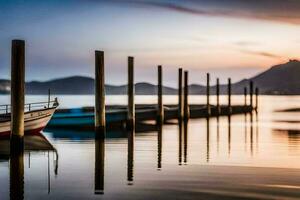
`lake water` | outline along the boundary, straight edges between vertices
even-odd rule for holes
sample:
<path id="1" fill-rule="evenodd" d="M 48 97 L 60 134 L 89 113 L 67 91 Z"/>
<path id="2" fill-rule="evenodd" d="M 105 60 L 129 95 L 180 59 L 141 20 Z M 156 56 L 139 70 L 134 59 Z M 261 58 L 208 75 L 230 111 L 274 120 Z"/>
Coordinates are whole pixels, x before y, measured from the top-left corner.
<path id="1" fill-rule="evenodd" d="M 126 137 L 132 133 L 117 134 L 109 131 L 105 140 L 95 140 L 93 132 L 84 132 L 72 130 L 57 130 L 45 129 L 43 134 L 54 149 L 39 148 L 24 152 L 24 183 L 20 181 L 18 186 L 14 187 L 14 180 L 10 177 L 15 175 L 9 166 L 9 159 L 4 156 L 0 156 L 0 199 L 8 199 L 16 194 L 22 193 L 25 199 L 300 199 L 300 112 L 275 112 L 281 109 L 300 107 L 300 96 L 260 96 L 258 113 L 225 117 L 207 119 L 191 119 L 187 124 L 179 125 L 177 123 L 164 125 L 159 131 L 139 132 L 135 133 L 135 137 Z M 92 106 L 94 101 L 93 96 L 58 96 L 62 108 L 86 106 Z M 126 104 L 126 96 L 107 96 L 107 104 Z M 156 96 L 138 96 L 135 103 L 156 103 Z M 27 96 L 27 102 L 42 101 L 47 100 L 47 96 Z M 205 103 L 205 96 L 190 96 L 190 103 Z M 233 96 L 231 104 L 243 104 L 243 96 Z M 164 103 L 177 103 L 176 96 L 165 96 Z M 9 103 L 9 96 L 1 95 L 0 104 Z M 221 102 L 226 103 L 226 96 L 222 96 Z M 215 96 L 210 99 L 214 103 Z M 37 140 L 31 138 L 29 142 Z"/>

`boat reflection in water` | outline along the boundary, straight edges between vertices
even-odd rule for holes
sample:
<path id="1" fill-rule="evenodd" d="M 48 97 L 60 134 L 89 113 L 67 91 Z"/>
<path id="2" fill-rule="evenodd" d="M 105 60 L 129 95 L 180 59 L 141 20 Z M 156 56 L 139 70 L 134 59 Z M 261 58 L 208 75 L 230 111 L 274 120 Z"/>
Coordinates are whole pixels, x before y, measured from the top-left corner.
<path id="1" fill-rule="evenodd" d="M 24 155 L 27 154 L 28 156 L 28 162 L 29 162 L 28 166 L 30 167 L 30 159 L 31 159 L 30 155 L 35 152 L 48 152 L 48 193 L 50 193 L 50 169 L 49 152 L 54 152 L 56 156 L 55 163 L 54 172 L 57 176 L 58 166 L 58 155 L 56 150 L 50 142 L 41 133 L 37 133 L 32 135 L 28 134 L 24 136 L 23 140 L 14 140 L 10 141 L 10 137 L 6 136 L 0 137 L 0 161 L 4 162 L 9 160 L 10 182 L 10 199 L 24 199 Z"/>

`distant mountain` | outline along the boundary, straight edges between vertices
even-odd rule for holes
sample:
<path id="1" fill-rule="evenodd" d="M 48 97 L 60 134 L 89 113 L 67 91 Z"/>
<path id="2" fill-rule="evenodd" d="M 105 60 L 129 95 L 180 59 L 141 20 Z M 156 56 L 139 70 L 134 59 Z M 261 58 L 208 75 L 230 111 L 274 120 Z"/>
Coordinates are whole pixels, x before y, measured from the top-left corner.
<path id="1" fill-rule="evenodd" d="M 249 82 L 251 79 L 254 83 L 254 87 L 258 87 L 260 89 L 260 93 L 265 94 L 285 94 L 289 95 L 300 94 L 300 62 L 296 60 L 291 60 L 287 63 L 274 66 L 262 73 L 252 78 L 242 80 L 236 83 L 232 84 L 232 94 L 242 94 L 245 87 L 249 87 Z M 47 94 L 48 89 L 50 88 L 52 94 L 94 94 L 94 80 L 93 78 L 78 76 L 73 76 L 71 77 L 63 78 L 42 82 L 37 81 L 27 82 L 26 85 L 26 94 Z M 135 83 L 135 89 L 137 95 L 152 95 L 157 94 L 157 86 L 149 83 L 141 82 L 143 83 Z M 113 86 L 115 85 L 105 85 L 107 95 L 126 94 L 127 89 L 127 85 Z M 206 94 L 206 87 L 201 85 L 191 84 L 189 87 L 189 94 L 195 95 L 196 94 Z M 10 92 L 10 80 L 0 80 L 0 94 L 6 94 Z M 163 87 L 163 93 L 169 95 L 171 94 L 176 95 L 178 90 L 170 87 Z M 220 85 L 220 94 L 227 94 L 227 85 Z M 211 94 L 215 94 L 215 86 L 211 86 Z"/>
<path id="2" fill-rule="evenodd" d="M 291 60 L 284 64 L 277 65 L 272 67 L 264 72 L 248 80 L 245 79 L 233 85 L 233 93 L 242 93 L 244 87 L 249 86 L 249 82 L 251 79 L 254 83 L 254 86 L 259 88 L 261 94 L 284 94 L 289 95 L 300 94 L 300 62 L 297 60 Z"/>
<path id="3" fill-rule="evenodd" d="M 65 78 L 50 80 L 51 81 L 42 82 L 34 81 L 26 83 L 26 93 L 29 94 L 47 94 L 48 89 L 50 88 L 52 93 L 57 94 L 89 94 L 93 93 L 94 85 L 94 81 L 92 78 L 77 76 L 72 76 L 74 77 L 69 77 Z"/>
<path id="4" fill-rule="evenodd" d="M 77 76 L 70 77 L 52 80 L 43 82 L 36 81 L 28 82 L 26 84 L 26 94 L 34 94 L 32 95 L 47 94 L 49 89 L 50 88 L 52 94 L 82 94 L 80 95 L 89 94 L 94 94 L 94 80 L 93 78 Z M 157 86 L 149 83 L 135 83 L 135 93 L 139 95 L 146 95 L 157 94 Z M 127 93 L 127 85 L 113 86 L 115 85 L 105 85 L 106 94 L 112 95 L 125 94 Z M 6 94 L 10 92 L 10 80 L 0 80 L 0 94 Z M 169 87 L 163 87 L 163 94 L 177 94 L 177 90 Z"/>

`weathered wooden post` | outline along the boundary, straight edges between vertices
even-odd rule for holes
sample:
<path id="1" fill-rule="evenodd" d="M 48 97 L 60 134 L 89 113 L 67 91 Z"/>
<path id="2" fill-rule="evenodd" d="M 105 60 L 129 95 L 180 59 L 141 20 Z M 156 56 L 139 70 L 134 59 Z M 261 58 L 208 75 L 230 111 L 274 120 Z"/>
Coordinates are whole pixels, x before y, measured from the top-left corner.
<path id="1" fill-rule="evenodd" d="M 18 140 L 22 142 L 24 135 L 24 98 L 25 90 L 24 92 L 25 84 L 25 40 L 12 40 L 12 47 L 11 51 L 12 55 L 11 60 L 11 141 Z M 13 148 L 12 146 L 11 144 L 11 148 Z"/>
<path id="2" fill-rule="evenodd" d="M 95 138 L 95 161 L 94 188 L 94 193 L 97 194 L 104 194 L 104 174 L 105 150 L 105 139 L 100 135 L 105 135 L 105 133 L 101 134 L 97 134 Z M 101 130 L 104 131 L 106 130 Z"/>
<path id="3" fill-rule="evenodd" d="M 134 57 L 128 57 L 128 86 L 127 90 L 128 94 L 128 111 L 127 120 L 128 120 L 127 124 L 127 128 L 132 129 L 134 128 L 135 120 L 135 112 L 134 97 L 135 93 L 134 86 Z"/>
<path id="4" fill-rule="evenodd" d="M 164 119 L 164 115 L 163 98 L 163 93 L 162 76 L 162 67 L 160 64 L 158 67 L 158 113 L 157 122 L 158 124 L 162 124 Z"/>
<path id="5" fill-rule="evenodd" d="M 231 100 L 231 78 L 228 78 L 228 114 L 230 115 L 232 113 Z"/>
<path id="6" fill-rule="evenodd" d="M 244 87 L 244 105 L 246 109 L 247 103 L 247 89 L 248 88 Z"/>
<path id="7" fill-rule="evenodd" d="M 207 83 L 206 90 L 207 104 L 207 116 L 210 116 L 211 112 L 210 103 L 210 75 L 211 74 L 207 73 Z"/>
<path id="8" fill-rule="evenodd" d="M 189 111 L 188 96 L 188 71 L 184 71 L 184 119 L 187 120 L 189 119 L 189 113 L 190 115 Z"/>
<path id="9" fill-rule="evenodd" d="M 96 129 L 105 129 L 105 85 L 104 60 L 104 52 L 102 51 L 95 51 L 95 125 Z"/>
<path id="10" fill-rule="evenodd" d="M 183 72 L 182 68 L 179 68 L 178 73 L 178 117 L 181 121 L 183 118 L 183 94 L 182 87 L 183 83 L 182 79 L 183 75 L 182 71 Z"/>
<path id="11" fill-rule="evenodd" d="M 219 97 L 220 93 L 219 78 L 217 78 L 216 81 L 216 91 L 217 105 L 217 114 L 218 116 L 221 112 L 220 108 L 220 104 Z"/>
<path id="12" fill-rule="evenodd" d="M 258 108 L 258 100 L 259 90 L 256 86 L 255 90 L 256 102 L 255 106 L 255 110 L 259 109 Z"/>
<path id="13" fill-rule="evenodd" d="M 252 110 L 253 108 L 253 81 L 250 81 L 250 92 L 249 90 L 250 98 L 250 106 Z"/>

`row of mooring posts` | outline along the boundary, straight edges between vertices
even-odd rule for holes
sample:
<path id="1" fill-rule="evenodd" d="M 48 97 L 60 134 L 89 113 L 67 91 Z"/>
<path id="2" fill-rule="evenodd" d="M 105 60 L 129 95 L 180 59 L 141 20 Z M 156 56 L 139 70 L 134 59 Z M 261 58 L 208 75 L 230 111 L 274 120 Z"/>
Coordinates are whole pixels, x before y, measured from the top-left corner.
<path id="1" fill-rule="evenodd" d="M 104 51 L 95 51 L 95 128 L 105 129 L 105 90 L 104 67 Z M 190 117 L 190 110 L 188 96 L 189 98 L 188 71 L 183 71 L 183 69 L 179 67 L 178 74 L 178 118 L 184 120 L 188 120 Z M 134 57 L 128 57 L 128 79 L 127 92 L 128 98 L 127 121 L 126 126 L 128 130 L 134 128 L 135 120 L 135 110 L 134 97 L 135 93 L 134 84 Z M 157 92 L 157 103 L 158 101 L 157 110 L 157 123 L 161 125 L 164 121 L 163 91 L 163 72 L 162 67 L 160 64 L 157 68 L 158 72 Z M 206 100 L 207 117 L 211 117 L 211 110 L 212 108 L 210 102 L 210 75 L 208 72 L 207 75 Z M 220 95 L 220 88 L 219 77 L 216 80 L 216 99 L 217 97 L 216 107 L 217 115 L 221 114 Z M 228 94 L 228 115 L 232 114 L 231 96 L 232 92 L 231 85 L 231 78 L 228 78 L 227 92 Z M 258 104 L 258 88 L 255 89 L 256 99 L 256 108 L 253 107 L 253 83 L 254 82 L 250 81 L 250 87 L 249 91 L 250 99 L 250 107 L 256 109 Z M 243 106 L 247 107 L 247 89 L 245 86 L 244 91 L 245 101 Z"/>
<path id="2" fill-rule="evenodd" d="M 11 72 L 11 120 L 12 118 L 11 127 L 12 132 L 11 136 L 12 140 L 16 139 L 18 140 L 24 137 L 24 110 L 25 66 L 25 41 L 21 40 L 12 40 L 12 47 Z M 104 55 L 104 51 L 95 51 L 95 127 L 98 129 L 105 129 L 106 122 L 105 117 L 105 76 Z M 188 76 L 188 71 L 184 71 L 181 67 L 178 71 L 178 118 L 186 120 L 189 119 L 190 114 L 190 110 L 188 98 L 189 97 Z M 128 86 L 127 90 L 128 98 L 127 126 L 129 129 L 134 128 L 135 118 L 135 108 L 134 97 L 135 93 L 134 86 L 134 57 L 128 57 Z M 158 67 L 158 86 L 157 90 L 158 96 L 158 106 L 157 121 L 162 124 L 164 120 L 163 91 L 163 72 L 161 64 Z M 207 105 L 207 116 L 211 116 L 210 91 L 210 75 L 207 73 L 207 88 L 206 92 L 207 100 L 206 107 Z M 258 88 L 255 88 L 256 102 L 256 107 L 254 107 L 253 100 L 253 83 L 251 80 L 249 93 L 250 97 L 250 107 L 257 109 L 258 101 Z M 220 88 L 219 79 L 217 79 L 216 89 L 217 103 L 217 112 L 221 113 L 220 98 Z M 228 114 L 232 113 L 231 104 L 231 80 L 229 77 L 228 82 Z M 244 91 L 245 99 L 244 105 L 247 106 L 247 87 Z"/>

